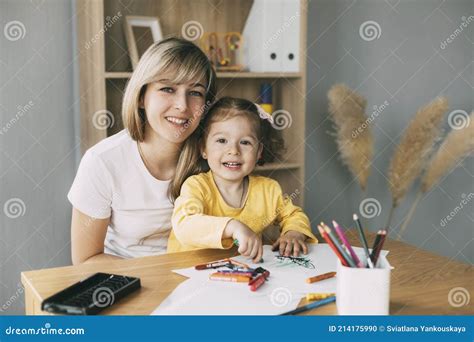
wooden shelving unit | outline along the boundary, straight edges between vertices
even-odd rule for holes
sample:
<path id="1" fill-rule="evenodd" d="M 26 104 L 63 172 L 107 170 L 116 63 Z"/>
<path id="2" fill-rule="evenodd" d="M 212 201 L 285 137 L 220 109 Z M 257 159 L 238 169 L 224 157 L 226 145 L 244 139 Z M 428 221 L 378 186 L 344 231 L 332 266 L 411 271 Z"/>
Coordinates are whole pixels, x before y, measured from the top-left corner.
<path id="1" fill-rule="evenodd" d="M 206 31 L 233 31 L 242 32 L 253 1 L 249 0 L 132 0 L 125 1 L 106 0 L 77 0 L 78 31 L 78 48 L 80 52 L 81 134 L 83 152 L 101 140 L 123 129 L 121 115 L 121 101 L 126 84 L 132 73 L 132 69 L 123 31 L 123 21 L 126 15 L 158 16 L 164 36 L 181 36 L 181 29 L 184 23 L 192 20 L 200 22 Z M 254 72 L 218 72 L 218 96 L 232 96 L 256 100 L 261 83 L 265 82 L 273 84 L 273 94 L 274 110 L 282 109 L 291 113 L 292 125 L 282 131 L 286 145 L 286 154 L 282 160 L 257 168 L 255 172 L 277 179 L 287 194 L 300 193 L 293 201 L 303 206 L 305 156 L 304 156 L 306 73 L 306 64 L 304 54 L 300 54 L 300 71 L 291 73 L 275 72 L 258 73 Z M 106 110 L 114 115 L 114 125 L 106 130 L 97 129 L 91 121 L 95 112 Z M 301 0 L 300 20 L 301 24 L 299 38 L 301 47 L 306 46 L 307 4 L 306 0 Z M 120 12 L 120 19 L 111 25 L 104 24 Z M 91 44 L 92 37 L 100 37 Z"/>

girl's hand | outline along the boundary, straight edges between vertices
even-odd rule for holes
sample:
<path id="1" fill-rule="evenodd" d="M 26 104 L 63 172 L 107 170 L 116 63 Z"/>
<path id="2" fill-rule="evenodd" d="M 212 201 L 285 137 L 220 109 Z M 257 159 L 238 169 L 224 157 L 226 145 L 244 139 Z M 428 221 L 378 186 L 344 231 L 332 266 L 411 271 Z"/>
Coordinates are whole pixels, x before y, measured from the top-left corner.
<path id="1" fill-rule="evenodd" d="M 238 252 L 242 255 L 252 258 L 254 263 L 258 263 L 261 259 L 263 254 L 263 247 L 261 237 L 250 229 L 249 227 L 237 220 L 230 220 L 224 232 L 224 237 L 230 237 L 230 236 L 234 239 L 238 240 L 239 245 Z"/>
<path id="2" fill-rule="evenodd" d="M 300 232 L 294 231 L 288 231 L 277 240 L 272 246 L 272 250 L 275 251 L 279 249 L 280 255 L 298 257 L 302 251 L 304 254 L 308 254 L 308 248 L 306 242 L 305 244 L 306 236 Z"/>

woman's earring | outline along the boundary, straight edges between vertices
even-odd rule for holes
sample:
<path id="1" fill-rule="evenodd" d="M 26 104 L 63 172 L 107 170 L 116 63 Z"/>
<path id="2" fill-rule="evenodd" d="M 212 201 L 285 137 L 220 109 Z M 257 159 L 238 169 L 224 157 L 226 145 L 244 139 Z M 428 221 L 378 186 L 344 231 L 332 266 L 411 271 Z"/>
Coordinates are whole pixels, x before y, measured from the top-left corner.
<path id="1" fill-rule="evenodd" d="M 207 157 L 206 153 L 202 153 L 202 155 L 203 159 L 207 159 Z"/>

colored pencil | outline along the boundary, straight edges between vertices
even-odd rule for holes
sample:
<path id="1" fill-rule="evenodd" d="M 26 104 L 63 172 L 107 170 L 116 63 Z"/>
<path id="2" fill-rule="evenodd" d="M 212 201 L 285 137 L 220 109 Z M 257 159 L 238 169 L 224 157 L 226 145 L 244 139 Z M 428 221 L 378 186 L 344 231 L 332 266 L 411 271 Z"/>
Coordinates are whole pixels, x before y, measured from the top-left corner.
<path id="1" fill-rule="evenodd" d="M 334 277 L 336 274 L 336 272 L 329 272 L 316 276 L 308 278 L 306 280 L 307 283 L 312 283 L 320 281 Z"/>
<path id="2" fill-rule="evenodd" d="M 306 311 L 325 305 L 333 302 L 336 301 L 336 297 L 332 296 L 322 300 L 311 303 L 293 310 L 287 312 L 282 314 L 283 315 L 292 315 Z"/>
<path id="3" fill-rule="evenodd" d="M 356 213 L 353 214 L 353 219 L 356 223 L 357 229 L 358 227 L 359 237 L 363 246 L 367 261 L 369 267 L 372 268 L 374 267 L 372 262 L 370 258 L 370 255 L 368 249 L 367 241 L 365 237 L 361 223 Z"/>
<path id="4" fill-rule="evenodd" d="M 318 229 L 320 233 L 323 238 L 334 252 L 337 256 L 341 262 L 344 266 L 349 266 L 337 249 L 323 228 L 319 225 L 318 224 Z"/>
<path id="5" fill-rule="evenodd" d="M 364 268 L 363 264 L 359 259 L 348 241 L 342 229 L 337 223 L 337 222 L 333 220 L 332 222 L 337 234 L 341 240 L 342 242 L 347 248 L 355 263 L 356 263 L 359 268 Z"/>
<path id="6" fill-rule="evenodd" d="M 342 256 L 347 262 L 350 267 L 357 267 L 356 263 L 355 263 L 351 257 L 344 249 L 341 245 L 333 231 L 326 225 L 322 223 L 324 230 L 328 233 L 329 237 L 332 241 Z"/>
<path id="7" fill-rule="evenodd" d="M 382 230 L 379 230 L 376 235 L 372 248 L 372 250 L 370 254 L 370 257 L 373 263 L 373 258 L 381 237 L 381 234 Z"/>
<path id="8" fill-rule="evenodd" d="M 387 233 L 387 232 L 385 229 L 383 232 L 382 230 L 382 235 L 379 244 L 378 244 L 376 252 L 374 256 L 374 260 L 373 262 L 376 267 L 377 262 L 379 257 L 384 243 L 386 239 Z"/>

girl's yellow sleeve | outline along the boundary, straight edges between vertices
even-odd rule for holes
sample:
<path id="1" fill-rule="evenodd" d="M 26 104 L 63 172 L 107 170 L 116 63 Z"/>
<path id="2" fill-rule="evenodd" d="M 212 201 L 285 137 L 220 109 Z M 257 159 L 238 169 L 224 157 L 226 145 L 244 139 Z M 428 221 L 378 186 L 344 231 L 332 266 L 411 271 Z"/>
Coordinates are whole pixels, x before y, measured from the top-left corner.
<path id="1" fill-rule="evenodd" d="M 312 243 L 317 243 L 318 241 L 312 232 L 310 225 L 309 219 L 305 213 L 303 212 L 301 208 L 293 204 L 290 197 L 285 197 L 283 196 L 281 188 L 278 183 L 275 182 L 276 189 L 277 195 L 277 219 L 276 217 L 277 224 L 279 224 L 281 228 L 281 235 L 282 235 L 289 231 L 296 231 L 301 233 L 307 236 L 308 238 L 307 242 Z"/>
<path id="2" fill-rule="evenodd" d="M 222 236 L 227 223 L 233 218 L 227 217 L 221 217 L 206 215 L 206 203 L 208 199 L 205 193 L 209 194 L 209 190 L 194 177 L 191 177 L 183 184 L 180 195 L 176 200 L 172 218 L 173 231 L 176 238 L 182 246 L 181 250 L 201 248 L 218 248 L 222 249 L 231 247 L 233 243 L 223 243 Z"/>

